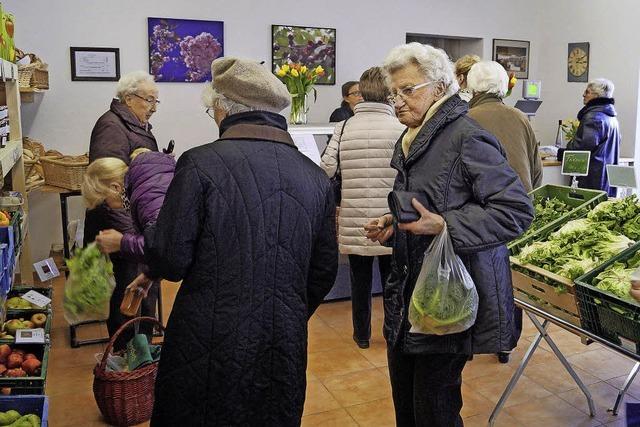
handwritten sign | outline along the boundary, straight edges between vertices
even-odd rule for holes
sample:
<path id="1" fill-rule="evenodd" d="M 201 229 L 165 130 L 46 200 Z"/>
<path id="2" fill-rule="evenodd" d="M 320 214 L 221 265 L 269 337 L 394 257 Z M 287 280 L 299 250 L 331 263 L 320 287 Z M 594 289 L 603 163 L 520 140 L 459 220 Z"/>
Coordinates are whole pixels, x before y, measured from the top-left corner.
<path id="1" fill-rule="evenodd" d="M 561 173 L 562 175 L 577 176 L 587 176 L 589 171 L 590 153 L 589 151 L 565 151 L 563 155 Z"/>

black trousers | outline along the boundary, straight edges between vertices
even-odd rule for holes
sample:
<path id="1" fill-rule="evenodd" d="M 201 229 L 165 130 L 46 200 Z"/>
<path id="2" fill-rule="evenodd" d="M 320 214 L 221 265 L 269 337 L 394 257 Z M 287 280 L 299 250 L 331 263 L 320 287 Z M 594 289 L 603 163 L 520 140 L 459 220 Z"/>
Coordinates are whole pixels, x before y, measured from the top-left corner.
<path id="1" fill-rule="evenodd" d="M 373 269 L 374 256 L 370 256 L 348 255 L 350 267 L 352 311 L 352 317 L 354 333 L 354 339 L 363 341 L 371 338 L 371 300 Z M 391 271 L 391 255 L 385 255 L 383 256 L 378 256 L 379 269 L 383 290 L 387 279 Z"/>
<path id="2" fill-rule="evenodd" d="M 396 426 L 401 427 L 462 427 L 463 423 L 460 413 L 463 404 L 461 388 L 462 382 L 462 372 L 467 360 L 468 355 L 452 354 L 427 354 L 415 355 L 405 354 L 397 349 L 393 350 L 389 349 L 388 354 L 389 369 L 396 419 Z"/>

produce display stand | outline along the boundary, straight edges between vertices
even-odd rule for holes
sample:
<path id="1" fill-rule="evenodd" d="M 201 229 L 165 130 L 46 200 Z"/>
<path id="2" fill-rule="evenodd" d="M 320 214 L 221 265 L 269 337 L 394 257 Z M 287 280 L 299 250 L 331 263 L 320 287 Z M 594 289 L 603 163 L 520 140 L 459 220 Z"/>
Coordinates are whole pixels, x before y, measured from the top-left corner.
<path id="1" fill-rule="evenodd" d="M 525 369 L 543 339 L 545 340 L 553 352 L 576 383 L 585 396 L 591 417 L 595 416 L 596 412 L 595 406 L 590 392 L 552 339 L 547 329 L 550 323 L 554 324 L 565 330 L 598 343 L 614 351 L 635 361 L 635 365 L 628 376 L 616 399 L 614 406 L 610 411 L 617 416 L 619 406 L 626 392 L 640 369 L 640 355 L 626 348 L 554 315 L 515 297 L 515 304 L 521 308 L 532 321 L 538 332 L 508 384 L 495 407 L 489 419 L 489 426 L 493 426 L 499 414 L 507 400 L 515 388 Z M 543 323 L 539 321 L 537 317 L 543 318 Z"/>

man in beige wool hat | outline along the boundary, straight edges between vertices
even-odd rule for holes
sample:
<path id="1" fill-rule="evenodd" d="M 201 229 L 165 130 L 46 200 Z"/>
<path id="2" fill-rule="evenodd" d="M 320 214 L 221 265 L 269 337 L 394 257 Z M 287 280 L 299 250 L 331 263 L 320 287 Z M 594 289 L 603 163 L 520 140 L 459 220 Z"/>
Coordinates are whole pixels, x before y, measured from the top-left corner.
<path id="1" fill-rule="evenodd" d="M 306 384 L 307 321 L 333 285 L 337 270 L 337 246 L 335 236 L 335 206 L 329 180 L 322 170 L 296 148 L 288 132 L 285 118 L 278 113 L 289 105 L 290 97 L 284 85 L 265 67 L 254 61 L 225 57 L 212 63 L 213 82 L 203 95 L 207 109 L 221 131 L 217 141 L 191 149 L 180 157 L 154 231 L 145 233 L 146 260 L 152 275 L 182 282 L 168 323 L 156 383 L 152 426 L 299 426 L 303 410 Z"/>

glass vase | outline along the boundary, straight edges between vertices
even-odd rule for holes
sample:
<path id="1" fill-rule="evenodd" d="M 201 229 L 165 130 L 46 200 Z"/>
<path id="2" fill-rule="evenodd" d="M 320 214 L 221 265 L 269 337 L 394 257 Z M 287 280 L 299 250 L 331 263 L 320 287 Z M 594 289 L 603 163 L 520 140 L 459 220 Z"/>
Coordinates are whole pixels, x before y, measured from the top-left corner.
<path id="1" fill-rule="evenodd" d="M 291 108 L 290 115 L 290 124 L 307 124 L 308 102 L 308 94 L 304 94 L 292 94 Z"/>

